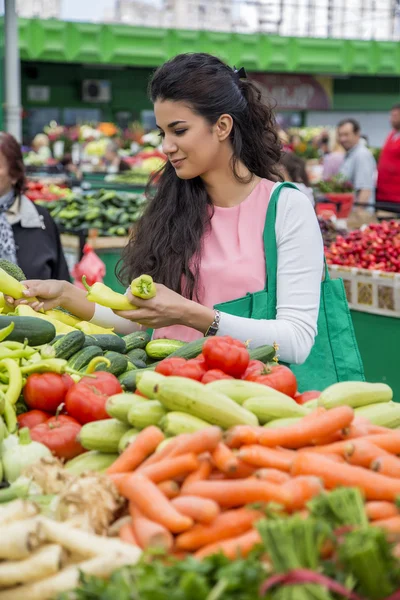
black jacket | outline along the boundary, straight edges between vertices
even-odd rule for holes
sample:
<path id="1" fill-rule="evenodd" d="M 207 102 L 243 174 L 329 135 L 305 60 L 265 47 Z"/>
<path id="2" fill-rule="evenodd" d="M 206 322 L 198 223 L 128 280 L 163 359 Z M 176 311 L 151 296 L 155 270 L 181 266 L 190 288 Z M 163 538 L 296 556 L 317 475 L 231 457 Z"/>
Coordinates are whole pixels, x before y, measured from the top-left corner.
<path id="1" fill-rule="evenodd" d="M 61 244 L 60 236 L 56 225 L 46 208 L 33 204 L 28 198 L 22 196 L 20 203 L 21 219 L 12 225 L 17 252 L 17 258 L 18 264 L 24 272 L 27 279 L 47 279 L 70 280 L 70 275 Z"/>

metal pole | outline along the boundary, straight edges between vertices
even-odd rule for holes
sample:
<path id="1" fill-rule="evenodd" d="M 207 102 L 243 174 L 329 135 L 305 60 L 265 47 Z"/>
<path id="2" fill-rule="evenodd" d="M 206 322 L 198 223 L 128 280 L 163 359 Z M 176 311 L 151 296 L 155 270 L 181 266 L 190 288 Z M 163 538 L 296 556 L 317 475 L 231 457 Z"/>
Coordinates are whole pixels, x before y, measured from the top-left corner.
<path id="1" fill-rule="evenodd" d="M 22 141 L 21 102 L 20 65 L 18 39 L 18 22 L 15 4 L 15 0 L 5 0 L 5 114 L 6 130 L 16 138 L 20 142 Z"/>

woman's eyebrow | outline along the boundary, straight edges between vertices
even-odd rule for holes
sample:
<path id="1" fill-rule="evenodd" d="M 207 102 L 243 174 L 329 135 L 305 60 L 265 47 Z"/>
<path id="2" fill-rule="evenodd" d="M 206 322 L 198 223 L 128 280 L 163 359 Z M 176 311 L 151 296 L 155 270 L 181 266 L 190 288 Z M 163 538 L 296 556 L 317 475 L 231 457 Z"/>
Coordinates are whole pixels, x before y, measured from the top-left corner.
<path id="1" fill-rule="evenodd" d="M 178 121 L 171 122 L 168 126 L 168 128 L 172 128 L 178 124 L 182 123 L 186 123 L 186 121 L 182 120 L 176 120 Z M 157 128 L 162 129 L 158 124 L 156 124 Z"/>

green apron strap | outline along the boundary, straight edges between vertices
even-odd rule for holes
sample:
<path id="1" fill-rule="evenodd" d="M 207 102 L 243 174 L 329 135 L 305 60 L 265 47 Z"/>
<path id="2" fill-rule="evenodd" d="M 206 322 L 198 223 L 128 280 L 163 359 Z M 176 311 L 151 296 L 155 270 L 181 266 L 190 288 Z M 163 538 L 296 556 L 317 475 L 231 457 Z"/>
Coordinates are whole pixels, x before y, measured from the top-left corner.
<path id="1" fill-rule="evenodd" d="M 277 185 L 273 191 L 270 198 L 267 213 L 263 236 L 266 262 L 266 287 L 268 294 L 267 319 L 276 319 L 277 307 L 277 248 L 275 227 L 276 223 L 277 205 L 280 194 L 282 188 L 289 188 L 299 190 L 297 186 L 290 182 L 284 182 Z M 324 280 L 329 281 L 330 277 L 326 261 L 324 256 Z"/>

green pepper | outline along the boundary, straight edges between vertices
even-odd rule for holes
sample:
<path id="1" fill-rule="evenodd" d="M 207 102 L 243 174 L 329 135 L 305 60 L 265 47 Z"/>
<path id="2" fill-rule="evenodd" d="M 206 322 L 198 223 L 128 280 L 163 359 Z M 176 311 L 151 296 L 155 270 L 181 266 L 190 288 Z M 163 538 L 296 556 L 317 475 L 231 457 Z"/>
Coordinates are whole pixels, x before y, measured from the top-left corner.
<path id="1" fill-rule="evenodd" d="M 0 346 L 0 360 L 8 359 L 12 359 L 29 358 L 35 354 L 35 350 L 29 347 L 13 350 Z"/>
<path id="2" fill-rule="evenodd" d="M 0 330 L 0 342 L 1 342 L 7 338 L 10 335 L 14 328 L 14 322 L 11 322 L 8 326 Z"/>
<path id="3" fill-rule="evenodd" d="M 133 310 L 137 308 L 131 304 L 125 295 L 115 292 L 103 283 L 98 282 L 91 286 L 88 285 L 84 275 L 81 280 L 83 284 L 88 291 L 87 298 L 90 301 L 115 310 Z"/>
<path id="4" fill-rule="evenodd" d="M 140 298 L 145 299 L 149 299 L 153 298 L 156 294 L 156 286 L 151 276 L 145 274 L 138 277 L 131 282 L 130 288 L 133 295 Z"/>
<path id="5" fill-rule="evenodd" d="M 16 403 L 21 393 L 23 383 L 21 370 L 19 366 L 15 361 L 10 358 L 7 358 L 0 360 L 0 369 L 6 369 L 9 379 L 8 388 L 5 394 L 5 400 L 12 405 Z"/>
<path id="6" fill-rule="evenodd" d="M 9 433 L 14 433 L 17 429 L 18 424 L 15 410 L 13 405 L 7 400 L 5 400 L 4 413 L 3 412 L 4 419 L 7 429 Z"/>

